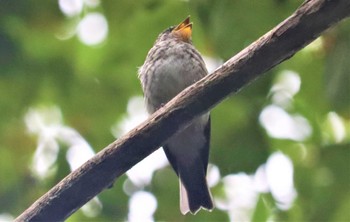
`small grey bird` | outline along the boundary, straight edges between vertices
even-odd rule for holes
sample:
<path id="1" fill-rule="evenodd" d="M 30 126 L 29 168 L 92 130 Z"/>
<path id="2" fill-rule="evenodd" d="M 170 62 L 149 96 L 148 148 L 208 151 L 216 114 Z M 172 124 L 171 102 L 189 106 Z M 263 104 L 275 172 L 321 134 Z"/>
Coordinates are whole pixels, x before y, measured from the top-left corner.
<path id="1" fill-rule="evenodd" d="M 171 27 L 162 32 L 158 37 L 154 45 L 150 50 L 143 65 L 139 68 L 139 75 L 144 93 L 146 106 L 149 113 L 153 113 L 187 87 L 194 83 L 208 74 L 205 64 L 200 54 L 194 47 L 191 42 L 192 30 L 192 24 L 189 17 L 175 27 Z M 165 142 L 163 148 L 170 163 L 180 180 L 180 209 L 183 215 L 189 212 L 195 214 L 202 208 L 209 210 L 213 210 L 213 204 L 211 194 L 206 181 L 206 174 L 209 154 L 210 134 L 210 119 L 209 112 L 196 118 L 189 126 L 174 135 Z"/>

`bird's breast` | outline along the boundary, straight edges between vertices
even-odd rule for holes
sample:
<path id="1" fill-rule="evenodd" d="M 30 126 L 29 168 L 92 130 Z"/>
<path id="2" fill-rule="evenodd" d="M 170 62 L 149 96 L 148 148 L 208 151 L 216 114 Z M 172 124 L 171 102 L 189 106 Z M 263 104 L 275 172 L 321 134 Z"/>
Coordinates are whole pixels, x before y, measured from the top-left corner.
<path id="1" fill-rule="evenodd" d="M 205 76 L 207 73 L 204 63 L 200 55 L 192 45 L 186 43 L 162 42 L 155 45 L 150 51 L 143 66 L 139 71 L 144 91 L 146 104 L 149 112 L 151 113 L 166 103 L 187 87 Z"/>

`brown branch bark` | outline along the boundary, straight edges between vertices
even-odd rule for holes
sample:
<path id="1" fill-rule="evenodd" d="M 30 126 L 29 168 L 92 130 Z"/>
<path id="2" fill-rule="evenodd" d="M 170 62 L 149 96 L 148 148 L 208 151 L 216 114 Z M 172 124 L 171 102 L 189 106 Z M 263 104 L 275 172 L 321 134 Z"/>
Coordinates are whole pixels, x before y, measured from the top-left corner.
<path id="1" fill-rule="evenodd" d="M 265 72 L 293 55 L 299 50 L 316 38 L 329 27 L 350 15 L 350 0 L 309 0 L 302 4 L 295 13 L 221 66 L 212 74 L 199 81 L 185 90 L 154 114 L 146 121 L 121 138 L 115 141 L 78 169 L 70 174 L 33 204 L 18 217 L 15 221 L 61 221 L 65 219 L 104 189 L 111 185 L 113 181 L 137 163 L 157 149 L 166 139 L 191 121 L 194 117 L 206 112 L 230 94 L 236 92 Z"/>

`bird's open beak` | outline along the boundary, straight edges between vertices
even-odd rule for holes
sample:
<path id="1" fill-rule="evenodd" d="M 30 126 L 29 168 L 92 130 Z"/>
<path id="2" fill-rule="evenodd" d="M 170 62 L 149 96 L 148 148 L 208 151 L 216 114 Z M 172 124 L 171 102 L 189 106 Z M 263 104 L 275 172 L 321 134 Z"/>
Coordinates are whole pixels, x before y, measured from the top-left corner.
<path id="1" fill-rule="evenodd" d="M 190 21 L 190 16 L 187 17 L 187 18 L 172 30 L 172 32 L 180 36 L 182 40 L 187 42 L 191 39 L 192 33 L 192 23 Z"/>

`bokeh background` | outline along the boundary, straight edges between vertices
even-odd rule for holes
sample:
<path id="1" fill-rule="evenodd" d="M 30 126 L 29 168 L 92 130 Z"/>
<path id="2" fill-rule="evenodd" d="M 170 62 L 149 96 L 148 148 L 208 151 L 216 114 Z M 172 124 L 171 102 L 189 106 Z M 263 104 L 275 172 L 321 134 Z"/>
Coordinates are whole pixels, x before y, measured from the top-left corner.
<path id="1" fill-rule="evenodd" d="M 214 69 L 290 15 L 303 2 L 299 0 L 223 0 L 219 1 L 209 0 L 140 0 L 136 1 L 62 0 L 47 1 L 41 0 L 2 0 L 0 10 L 0 221 L 11 221 L 64 177 L 97 152 L 146 118 L 140 85 L 137 76 L 137 67 L 142 65 L 147 53 L 159 33 L 171 25 L 177 24 L 189 15 L 194 23 L 193 43 L 205 58 L 209 71 Z M 346 20 L 332 28 L 289 60 L 279 65 L 235 95 L 228 98 L 212 110 L 212 134 L 210 164 L 208 178 L 217 208 L 211 213 L 202 211 L 195 215 L 181 216 L 178 205 L 178 181 L 168 164 L 161 149 L 116 181 L 114 187 L 104 191 L 66 221 L 350 221 L 350 21 Z"/>

